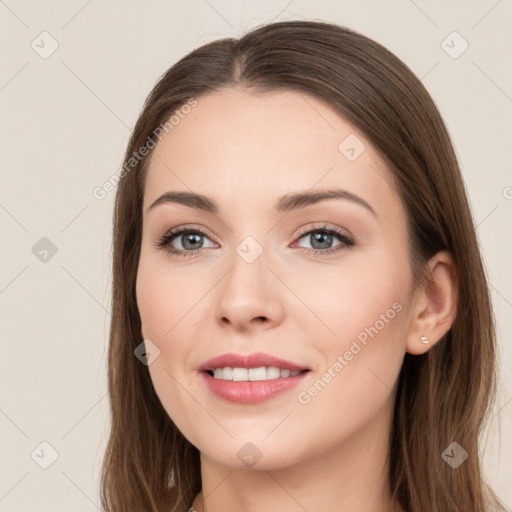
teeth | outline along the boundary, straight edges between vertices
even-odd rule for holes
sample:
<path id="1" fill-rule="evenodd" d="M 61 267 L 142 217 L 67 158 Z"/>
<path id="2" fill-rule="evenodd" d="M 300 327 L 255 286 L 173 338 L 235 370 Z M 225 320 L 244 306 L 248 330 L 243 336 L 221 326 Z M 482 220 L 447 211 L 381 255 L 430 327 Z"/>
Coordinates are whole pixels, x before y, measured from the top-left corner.
<path id="1" fill-rule="evenodd" d="M 279 378 L 285 378 L 292 377 L 299 374 L 301 371 L 291 371 L 287 369 L 280 369 L 276 367 L 261 367 L 246 369 L 248 368 L 236 368 L 226 367 L 224 368 L 218 368 L 214 369 L 214 378 L 223 380 L 242 381 L 256 381 L 271 380 Z"/>
<path id="2" fill-rule="evenodd" d="M 254 368 L 248 369 L 248 378 L 243 380 L 255 381 L 258 381 L 265 380 L 270 377 L 267 376 L 267 371 L 265 367 L 257 367 L 259 368 Z"/>
<path id="3" fill-rule="evenodd" d="M 266 379 L 275 379 L 280 378 L 280 369 L 275 367 L 268 367 L 266 371 Z"/>
<path id="4" fill-rule="evenodd" d="M 232 380 L 235 381 L 247 381 L 248 379 L 248 369 L 244 368 L 233 368 L 232 371 Z M 222 375 L 220 378 L 224 377 Z"/>

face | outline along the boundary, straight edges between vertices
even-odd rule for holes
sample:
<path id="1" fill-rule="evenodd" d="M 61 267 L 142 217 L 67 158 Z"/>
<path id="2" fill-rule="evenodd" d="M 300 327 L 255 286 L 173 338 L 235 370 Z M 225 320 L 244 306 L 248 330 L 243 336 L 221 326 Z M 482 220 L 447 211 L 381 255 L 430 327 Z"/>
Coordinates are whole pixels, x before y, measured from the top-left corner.
<path id="1" fill-rule="evenodd" d="M 396 383 L 405 352 L 412 275 L 409 265 L 405 214 L 385 164 L 364 136 L 319 99 L 289 91 L 256 95 L 229 89 L 198 97 L 196 106 L 159 142 L 152 155 L 145 184 L 143 207 L 143 233 L 136 291 L 144 338 L 161 351 L 148 368 L 161 404 L 186 438 L 210 459 L 234 468 L 247 466 L 247 454 L 263 469 L 280 468 L 350 445 L 358 434 L 389 422 Z M 210 359 L 227 354 L 242 356 L 240 360 L 217 362 L 209 367 L 281 367 L 276 375 L 275 370 L 235 371 L 224 370 L 213 377 L 201 369 Z M 200 208 L 197 201 L 185 203 L 160 198 L 169 191 L 205 195 L 217 210 Z M 327 191 L 345 191 L 329 199 L 293 201 L 292 195 Z M 285 360 L 279 363 L 268 359 L 244 358 L 257 352 Z M 293 363 L 302 373 L 287 377 L 287 363 Z M 241 382 L 253 378 L 270 378 L 264 381 Z"/>

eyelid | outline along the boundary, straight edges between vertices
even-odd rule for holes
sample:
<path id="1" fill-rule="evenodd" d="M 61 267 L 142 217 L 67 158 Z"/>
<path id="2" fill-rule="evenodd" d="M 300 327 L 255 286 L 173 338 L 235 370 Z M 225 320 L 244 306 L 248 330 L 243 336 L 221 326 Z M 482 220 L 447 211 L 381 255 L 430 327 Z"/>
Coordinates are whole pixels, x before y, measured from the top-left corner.
<path id="1" fill-rule="evenodd" d="M 349 231 L 343 228 L 336 226 L 330 226 L 326 223 L 316 223 L 318 224 L 308 226 L 300 229 L 296 237 L 297 239 L 313 231 L 322 231 L 333 232 L 341 236 L 354 243 L 355 243 L 354 237 L 350 233 Z"/>
<path id="2" fill-rule="evenodd" d="M 208 234 L 204 228 L 186 224 L 177 226 L 166 231 L 158 240 L 154 245 L 158 247 L 165 248 L 163 241 L 168 240 L 168 244 L 172 240 L 177 238 L 187 232 L 195 233 L 210 239 L 215 238 Z M 194 251 L 192 251 L 186 251 L 190 253 Z M 217 243 L 215 240 L 211 240 Z"/>

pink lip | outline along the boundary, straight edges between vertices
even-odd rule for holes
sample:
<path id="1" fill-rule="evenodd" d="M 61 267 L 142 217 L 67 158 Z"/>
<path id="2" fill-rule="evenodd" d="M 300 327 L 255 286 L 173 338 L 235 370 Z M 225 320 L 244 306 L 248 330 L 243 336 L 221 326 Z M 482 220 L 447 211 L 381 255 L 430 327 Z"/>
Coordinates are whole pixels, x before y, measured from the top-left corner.
<path id="1" fill-rule="evenodd" d="M 270 399 L 278 394 L 291 389 L 300 383 L 309 371 L 305 371 L 292 377 L 272 379 L 265 381 L 229 381 L 215 378 L 207 372 L 218 368 L 233 367 L 242 368 L 273 367 L 294 371 L 309 370 L 309 368 L 263 353 L 254 353 L 247 355 L 229 353 L 208 360 L 198 368 L 210 391 L 220 398 L 236 403 L 251 404 Z"/>
<path id="2" fill-rule="evenodd" d="M 285 391 L 289 390 L 299 384 L 309 372 L 308 370 L 293 377 L 272 379 L 265 381 L 240 382 L 223 380 L 215 378 L 205 371 L 200 374 L 205 381 L 210 391 L 222 399 L 232 402 L 244 404 L 253 404 L 267 400 Z"/>
<path id="3" fill-rule="evenodd" d="M 228 353 L 213 358 L 202 364 L 198 369 L 200 371 L 214 370 L 216 368 L 234 367 L 241 368 L 274 367 L 282 369 L 287 369 L 293 371 L 308 369 L 307 367 L 298 365 L 289 361 L 275 357 L 269 354 L 261 353 L 254 353 L 247 355 L 243 355 L 232 353 Z"/>

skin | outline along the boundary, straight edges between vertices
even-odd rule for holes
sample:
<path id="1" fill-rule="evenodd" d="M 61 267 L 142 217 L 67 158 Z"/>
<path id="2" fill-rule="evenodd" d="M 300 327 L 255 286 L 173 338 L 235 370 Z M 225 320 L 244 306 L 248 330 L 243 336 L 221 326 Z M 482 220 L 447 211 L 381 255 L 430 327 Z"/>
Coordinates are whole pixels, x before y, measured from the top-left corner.
<path id="1" fill-rule="evenodd" d="M 199 104 L 160 141 L 152 154 L 144 192 L 143 234 L 136 292 L 144 339 L 150 339 L 161 351 L 148 370 L 163 406 L 182 433 L 201 453 L 202 491 L 192 505 L 198 511 L 216 512 L 237 510 L 293 512 L 306 510 L 383 512 L 402 509 L 393 503 L 388 488 L 388 444 L 397 380 L 405 353 L 421 354 L 434 345 L 450 327 L 456 315 L 455 270 L 449 254 L 441 251 L 428 262 L 432 273 L 424 286 L 413 288 L 408 254 L 404 208 L 392 184 L 392 174 L 366 138 L 328 106 L 311 96 L 290 91 L 256 95 L 240 89 L 226 89 L 197 98 Z M 229 352 L 248 354 L 256 351 L 269 353 L 312 369 L 299 386 L 259 404 L 234 404 L 212 395 L 197 372 L 198 366 L 212 357 Z M 275 200 L 286 193 L 341 187 L 363 198 L 374 210 L 376 215 L 347 199 L 330 199 L 284 214 L 274 211 Z M 155 245 L 172 227 L 200 227 L 207 235 L 197 256 L 176 257 Z M 356 244 L 330 254 L 312 253 L 325 247 L 298 233 L 301 228 L 315 229 L 324 223 L 350 233 Z M 173 202 L 147 209 L 158 197 L 170 190 L 194 192 L 210 196 L 220 207 L 215 215 Z M 397 302 L 403 307 L 367 343 L 339 372 L 331 367 L 365 328 L 375 324 Z M 367 146 L 357 159 L 350 162 L 337 146 L 351 133 Z M 235 250 L 250 235 L 262 247 L 262 254 L 250 265 Z M 306 405 L 298 400 L 330 367 L 335 376 Z M 250 469 L 236 454 L 248 441 L 257 447 L 262 456 Z M 185 251 L 186 237 L 178 235 L 171 246 Z M 428 336 L 430 344 L 422 344 L 419 336 Z M 334 236 L 330 248 L 342 243 Z"/>

